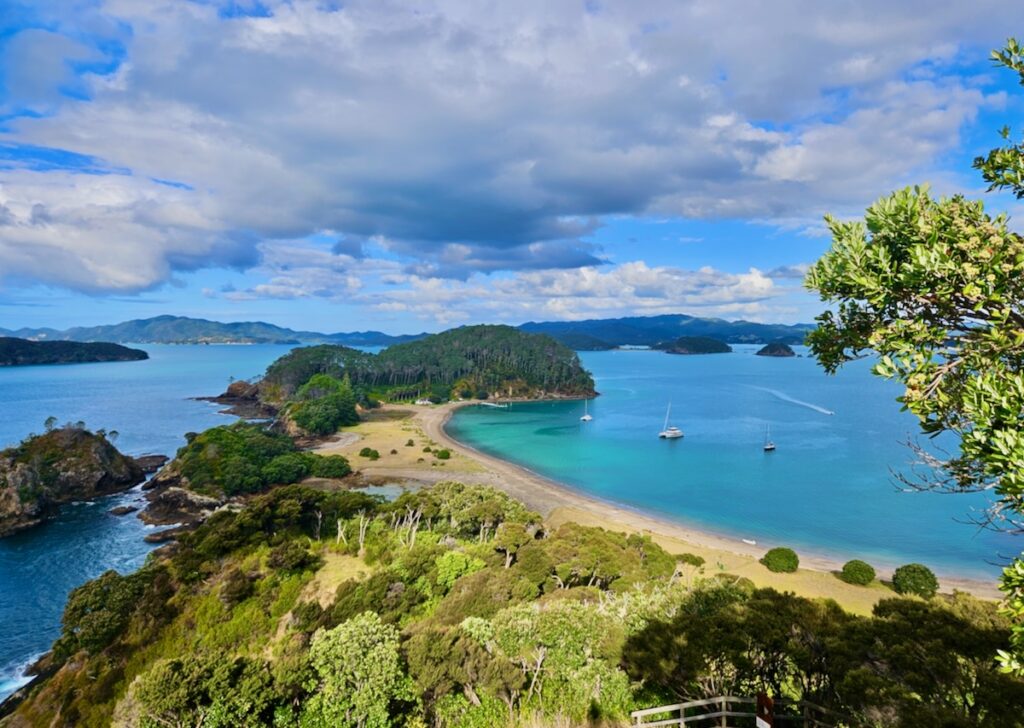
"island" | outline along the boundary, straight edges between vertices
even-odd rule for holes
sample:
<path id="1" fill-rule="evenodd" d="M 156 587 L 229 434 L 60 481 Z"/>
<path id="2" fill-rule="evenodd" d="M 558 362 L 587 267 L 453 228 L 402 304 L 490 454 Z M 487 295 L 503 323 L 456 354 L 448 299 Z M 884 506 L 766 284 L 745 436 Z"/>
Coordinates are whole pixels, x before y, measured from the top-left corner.
<path id="1" fill-rule="evenodd" d="M 153 472 L 168 459 L 161 456 L 148 456 L 138 459 L 121 454 L 103 431 L 91 432 L 80 423 L 55 427 L 49 421 L 46 433 L 29 437 L 17 446 L 0 451 L 0 538 L 41 523 L 57 515 L 60 506 L 70 502 L 87 500 L 125 490 L 142 482 L 147 472 Z"/>
<path id="2" fill-rule="evenodd" d="M 674 340 L 656 343 L 652 348 L 672 354 L 687 355 L 713 354 L 720 353 L 729 353 L 733 351 L 731 346 L 717 339 L 701 336 L 683 336 Z"/>
<path id="3" fill-rule="evenodd" d="M 149 359 L 148 353 L 142 350 L 129 348 L 118 344 L 103 342 L 37 341 L 12 337 L 0 337 L 0 366 L 13 366 L 134 361 Z"/>
<path id="4" fill-rule="evenodd" d="M 793 349 L 786 343 L 779 341 L 775 341 L 769 343 L 756 352 L 757 356 L 778 357 L 793 357 L 796 355 Z"/>

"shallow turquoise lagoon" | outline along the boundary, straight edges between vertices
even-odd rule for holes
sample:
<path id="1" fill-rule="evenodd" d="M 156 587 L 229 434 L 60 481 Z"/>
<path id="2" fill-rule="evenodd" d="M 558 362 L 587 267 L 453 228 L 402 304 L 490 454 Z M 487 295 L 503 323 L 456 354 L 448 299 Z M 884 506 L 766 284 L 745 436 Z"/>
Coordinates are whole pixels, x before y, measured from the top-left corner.
<path id="1" fill-rule="evenodd" d="M 679 356 L 650 351 L 583 352 L 582 361 L 595 375 L 599 396 L 588 405 L 594 421 L 582 424 L 583 402 L 519 403 L 507 410 L 472 406 L 457 411 L 447 428 L 454 438 L 596 497 L 653 512 L 738 539 L 747 537 L 765 545 L 788 545 L 837 559 L 861 558 L 883 566 L 920 560 L 943 574 L 989 579 L 998 574 L 1001 558 L 1014 553 L 1012 539 L 964 523 L 985 509 L 984 496 L 907 493 L 896 489 L 891 469 L 908 471 L 913 458 L 905 443 L 916 435 L 916 421 L 895 403 L 900 387 L 870 375 L 870 361 L 856 361 L 833 377 L 826 376 L 811 357 L 780 359 L 754 356 L 755 346 L 737 346 L 734 354 Z M 686 433 L 683 440 L 658 440 L 670 400 L 672 421 Z M 763 452 L 765 430 L 769 425 L 776 452 Z"/>

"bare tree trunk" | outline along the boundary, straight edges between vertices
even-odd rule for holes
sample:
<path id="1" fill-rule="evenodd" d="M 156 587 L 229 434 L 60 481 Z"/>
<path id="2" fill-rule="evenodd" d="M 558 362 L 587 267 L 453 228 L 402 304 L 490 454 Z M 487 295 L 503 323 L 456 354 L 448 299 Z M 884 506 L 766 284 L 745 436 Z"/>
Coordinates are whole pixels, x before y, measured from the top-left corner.
<path id="1" fill-rule="evenodd" d="M 348 545 L 347 536 L 345 532 L 348 525 L 344 523 L 343 519 L 339 518 L 337 520 L 337 534 L 336 543 L 343 542 L 346 546 Z"/>
<path id="2" fill-rule="evenodd" d="M 321 540 L 321 532 L 323 517 L 323 513 L 319 510 L 315 511 L 316 520 L 315 533 L 315 537 L 318 542 Z"/>

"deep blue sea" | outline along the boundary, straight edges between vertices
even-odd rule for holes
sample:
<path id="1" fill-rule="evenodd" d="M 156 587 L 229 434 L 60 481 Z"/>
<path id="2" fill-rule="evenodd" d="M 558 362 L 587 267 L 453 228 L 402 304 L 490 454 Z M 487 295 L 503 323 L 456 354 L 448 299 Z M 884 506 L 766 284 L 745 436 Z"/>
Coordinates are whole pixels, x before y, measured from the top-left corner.
<path id="1" fill-rule="evenodd" d="M 810 358 L 776 359 L 752 356 L 756 347 L 738 347 L 735 354 L 686 357 L 648 351 L 584 352 L 581 359 L 595 375 L 601 396 L 590 402 L 591 424 L 581 425 L 582 401 L 517 405 L 508 410 L 469 408 L 459 411 L 449 427 L 455 437 L 593 495 L 654 512 L 738 538 L 754 538 L 765 544 L 781 543 L 843 559 L 857 557 L 884 564 L 919 560 L 944 573 L 990 578 L 999 571 L 992 561 L 1012 551 L 1007 539 L 957 522 L 985 504 L 980 497 L 898 493 L 889 470 L 906 466 L 911 454 L 901 443 L 915 431 L 915 420 L 897 409 L 898 387 L 870 376 L 868 362 L 856 362 L 835 377 L 826 377 Z M 255 376 L 291 347 L 283 346 L 146 346 L 150 361 L 0 369 L 0 448 L 41 430 L 47 416 L 120 432 L 117 445 L 128 454 L 173 453 L 184 443 L 184 434 L 228 422 L 215 405 L 190 399 L 223 391 L 230 379 Z M 23 665 L 47 649 L 56 637 L 67 592 L 110 567 L 125 572 L 140 566 L 151 548 L 141 540 L 147 530 L 135 516 L 109 516 L 109 508 L 141 498 L 137 491 L 66 508 L 58 521 L 0 541 L 0 699 L 18 685 Z M 674 423 L 687 432 L 684 440 L 668 442 L 656 438 L 671 399 Z M 761 450 L 767 423 L 779 448 L 768 456 Z"/>
<path id="2" fill-rule="evenodd" d="M 826 376 L 811 357 L 775 358 L 753 356 L 758 347 L 737 345 L 733 354 L 681 356 L 652 351 L 582 352 L 583 364 L 594 373 L 600 396 L 588 403 L 593 422 L 582 424 L 583 402 L 518 403 L 508 410 L 472 406 L 458 410 L 447 429 L 456 439 L 600 498 L 667 516 L 690 525 L 736 538 L 756 539 L 760 545 L 785 545 L 841 560 L 860 558 L 885 567 L 918 560 L 941 574 L 990 579 L 999 574 L 998 557 L 1015 554 L 1010 538 L 963 523 L 986 508 L 985 496 L 900 492 L 893 483 L 892 468 L 908 472 L 914 456 L 905 443 L 916 435 L 916 420 L 894 401 L 902 389 L 871 374 L 869 360 L 854 361 L 835 376 Z M 657 438 L 671 400 L 673 423 L 685 432 L 685 439 L 668 441 Z M 777 451 L 762 451 L 768 426 Z"/>
<path id="3" fill-rule="evenodd" d="M 231 377 L 244 378 L 262 373 L 268 364 L 292 347 L 269 345 L 237 346 L 224 345 L 194 346 L 142 345 L 152 355 L 148 361 L 135 362 L 0 368 L 0 449 L 17 443 L 32 432 L 42 432 L 45 419 L 52 414 L 61 422 L 83 420 L 89 427 L 118 431 L 117 447 L 130 454 L 163 453 L 171 456 L 184 442 L 184 433 L 204 429 L 233 420 L 217 413 L 219 406 L 189 398 L 221 393 Z M 126 572 L 141 566 L 152 547 L 142 541 L 147 529 L 134 515 L 116 517 L 107 513 L 112 507 L 138 500 L 142 495 L 136 491 L 65 508 L 58 520 L 0 541 L 0 700 L 22 682 L 21 674 L 26 663 L 47 650 L 60 631 L 60 619 L 68 591 L 108 569 Z"/>

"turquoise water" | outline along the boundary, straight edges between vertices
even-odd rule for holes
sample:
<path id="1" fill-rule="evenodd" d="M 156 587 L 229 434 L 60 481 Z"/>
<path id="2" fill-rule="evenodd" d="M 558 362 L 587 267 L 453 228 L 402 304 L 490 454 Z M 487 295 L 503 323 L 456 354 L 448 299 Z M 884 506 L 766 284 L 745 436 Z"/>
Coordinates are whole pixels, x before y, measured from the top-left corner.
<path id="1" fill-rule="evenodd" d="M 52 414 L 61 422 L 83 420 L 89 427 L 119 431 L 117 447 L 131 454 L 160 453 L 171 455 L 184 443 L 184 432 L 201 430 L 233 420 L 217 413 L 219 406 L 189 399 L 194 396 L 221 393 L 231 377 L 247 377 L 262 373 L 268 364 L 291 348 L 287 346 L 177 346 L 143 345 L 152 357 L 148 361 L 37 367 L 0 368 L 0 449 L 16 443 L 33 431 L 42 431 L 45 419 Z M 141 540 L 148 529 L 133 515 L 117 517 L 108 514 L 109 508 L 138 501 L 142 495 L 136 491 L 65 508 L 58 520 L 0 541 L 0 700 L 20 684 L 23 666 L 48 648 L 59 633 L 60 618 L 69 590 L 109 569 L 127 572 L 141 565 L 152 547 Z"/>
<path id="2" fill-rule="evenodd" d="M 447 429 L 454 438 L 602 499 L 653 512 L 734 538 L 752 538 L 762 545 L 785 545 L 842 560 L 859 557 L 885 567 L 919 560 L 943 574 L 989 579 L 998 574 L 1000 558 L 1015 553 L 1010 537 L 963 523 L 986 506 L 985 496 L 908 493 L 896 490 L 890 468 L 906 469 L 913 456 L 904 443 L 916 433 L 916 421 L 894 402 L 901 389 L 870 374 L 868 361 L 854 362 L 834 377 L 825 376 L 812 358 L 779 359 L 753 356 L 756 347 L 739 346 L 732 355 L 675 356 L 649 350 L 581 353 L 584 365 L 594 373 L 600 395 L 588 405 L 594 421 L 582 424 L 583 402 L 516 403 L 510 410 L 470 406 L 456 412 Z M 672 422 L 687 434 L 681 441 L 658 440 L 669 399 L 672 403 Z M 778 450 L 767 454 L 762 450 L 767 425 Z"/>

